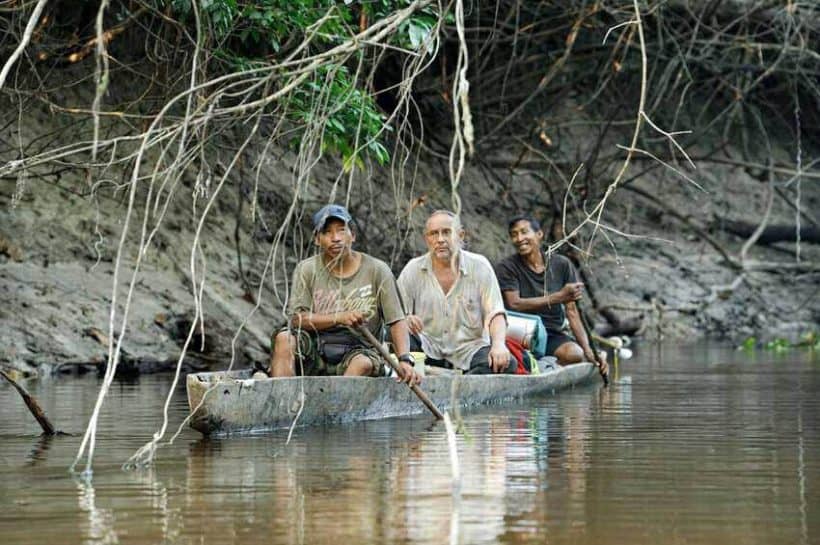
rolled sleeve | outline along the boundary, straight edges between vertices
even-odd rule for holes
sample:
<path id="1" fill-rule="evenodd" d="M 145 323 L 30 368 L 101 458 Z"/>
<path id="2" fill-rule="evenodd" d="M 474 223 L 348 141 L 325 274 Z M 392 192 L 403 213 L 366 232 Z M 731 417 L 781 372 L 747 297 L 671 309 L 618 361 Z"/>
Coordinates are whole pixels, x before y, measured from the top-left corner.
<path id="1" fill-rule="evenodd" d="M 305 273 L 305 269 L 304 262 L 300 262 L 294 270 L 291 285 L 291 291 L 289 295 L 286 313 L 289 318 L 300 312 L 307 312 L 311 310 L 312 306 L 311 291 L 312 293 L 311 284 Z"/>
<path id="2" fill-rule="evenodd" d="M 520 291 L 520 286 L 518 277 L 507 262 L 503 261 L 497 263 L 494 270 L 498 285 L 501 291 Z"/>
<path id="3" fill-rule="evenodd" d="M 383 314 L 385 323 L 389 325 L 401 320 L 405 318 L 405 311 L 402 304 L 396 280 L 389 268 L 386 264 L 380 263 L 378 269 L 379 301 Z"/>
<path id="4" fill-rule="evenodd" d="M 506 313 L 499 283 L 492 267 L 487 259 L 483 259 L 480 266 L 477 269 L 482 296 L 482 309 L 484 317 L 484 324 L 485 328 L 489 328 L 490 323 L 494 317 L 500 314 L 504 315 L 506 320 Z"/>

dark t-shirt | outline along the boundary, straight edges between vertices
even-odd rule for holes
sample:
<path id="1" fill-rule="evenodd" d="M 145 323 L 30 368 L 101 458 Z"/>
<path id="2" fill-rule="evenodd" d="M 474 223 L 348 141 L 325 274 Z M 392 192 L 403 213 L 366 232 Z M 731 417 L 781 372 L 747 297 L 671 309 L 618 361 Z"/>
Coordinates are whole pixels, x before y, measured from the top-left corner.
<path id="1" fill-rule="evenodd" d="M 553 254 L 549 260 L 544 255 L 544 259 L 547 264 L 545 271 L 539 274 L 529 268 L 518 254 L 514 254 L 496 263 L 495 270 L 501 291 L 518 291 L 520 297 L 525 298 L 539 297 L 559 291 L 565 284 L 577 282 L 577 275 L 573 266 L 569 259 L 559 254 Z M 565 318 L 564 304 L 545 306 L 537 313 L 548 330 L 557 331 L 562 330 Z"/>

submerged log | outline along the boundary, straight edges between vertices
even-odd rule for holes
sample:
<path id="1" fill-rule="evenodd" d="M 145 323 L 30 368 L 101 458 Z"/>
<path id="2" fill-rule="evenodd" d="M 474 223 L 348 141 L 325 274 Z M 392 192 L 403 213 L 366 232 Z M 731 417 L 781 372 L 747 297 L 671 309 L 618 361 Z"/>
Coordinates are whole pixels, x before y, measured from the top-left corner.
<path id="1" fill-rule="evenodd" d="M 757 244 L 766 245 L 778 242 L 796 242 L 797 238 L 797 227 L 794 225 L 771 225 L 766 227 L 760 235 L 756 242 Z M 747 222 L 731 220 L 719 220 L 716 224 L 717 227 L 727 232 L 737 236 L 747 238 L 753 234 L 757 228 L 757 224 Z M 801 225 L 800 232 L 800 239 L 802 243 L 807 243 L 820 244 L 820 228 L 813 226 Z"/>
<path id="2" fill-rule="evenodd" d="M 593 329 L 603 337 L 624 335 L 631 336 L 635 335 L 643 326 L 643 314 L 637 317 L 627 318 L 623 318 L 613 309 L 607 306 L 601 306 L 586 269 L 578 258 L 577 253 L 573 251 L 574 255 L 570 255 L 579 272 L 581 280 L 583 281 L 590 299 L 593 308 L 606 322 L 606 324 L 600 325 L 593 323 Z"/>
<path id="3" fill-rule="evenodd" d="M 644 324 L 644 318 L 642 314 L 641 316 L 623 319 L 620 319 L 615 322 L 610 321 L 609 323 L 596 329 L 602 337 L 618 336 L 623 335 L 632 336 L 636 335 L 638 331 L 640 331 Z"/>
<path id="4" fill-rule="evenodd" d="M 25 388 L 17 383 L 9 374 L 0 369 L 0 374 L 14 387 L 23 399 L 28 408 L 43 430 L 43 435 L 56 435 L 57 432 L 34 397 L 29 394 Z"/>

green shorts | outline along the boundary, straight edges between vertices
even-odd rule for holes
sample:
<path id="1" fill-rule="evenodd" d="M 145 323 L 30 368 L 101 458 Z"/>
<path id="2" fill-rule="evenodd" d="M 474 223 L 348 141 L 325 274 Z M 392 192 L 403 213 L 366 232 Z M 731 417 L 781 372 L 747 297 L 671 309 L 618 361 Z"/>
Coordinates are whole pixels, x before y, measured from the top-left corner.
<path id="1" fill-rule="evenodd" d="M 385 372 L 385 364 L 380 355 L 376 350 L 352 343 L 341 357 L 328 357 L 329 347 L 324 344 L 320 334 L 309 332 L 302 329 L 294 329 L 286 326 L 276 331 L 271 341 L 272 347 L 275 351 L 276 336 L 282 332 L 287 332 L 296 339 L 294 358 L 296 374 L 306 376 L 340 376 L 344 375 L 351 361 L 358 355 L 363 355 L 369 358 L 373 364 L 370 376 L 375 377 L 383 376 Z"/>

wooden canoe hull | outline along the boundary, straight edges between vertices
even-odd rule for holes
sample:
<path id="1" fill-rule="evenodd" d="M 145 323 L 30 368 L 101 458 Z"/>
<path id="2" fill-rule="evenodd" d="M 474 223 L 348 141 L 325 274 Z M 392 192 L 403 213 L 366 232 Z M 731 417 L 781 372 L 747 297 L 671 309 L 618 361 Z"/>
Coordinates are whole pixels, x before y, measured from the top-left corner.
<path id="1" fill-rule="evenodd" d="M 190 426 L 206 435 L 263 432 L 291 426 L 298 413 L 298 426 L 330 424 L 424 414 L 429 412 L 409 388 L 391 378 L 339 377 L 302 377 L 253 380 L 248 370 L 228 373 L 194 373 L 187 376 L 187 395 L 191 411 Z M 450 410 L 453 388 L 459 406 L 464 407 L 511 400 L 551 393 L 590 381 L 597 376 L 597 370 L 591 363 L 578 363 L 539 375 L 455 375 L 426 377 L 421 386 L 440 410 Z"/>

